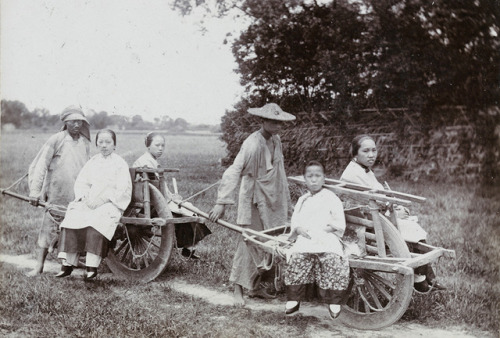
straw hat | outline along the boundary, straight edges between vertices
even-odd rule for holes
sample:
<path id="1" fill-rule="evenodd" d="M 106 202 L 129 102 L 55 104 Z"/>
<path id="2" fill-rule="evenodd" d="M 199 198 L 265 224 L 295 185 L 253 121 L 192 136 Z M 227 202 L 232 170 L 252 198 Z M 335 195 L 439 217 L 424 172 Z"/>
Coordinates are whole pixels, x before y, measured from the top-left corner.
<path id="1" fill-rule="evenodd" d="M 277 104 L 273 103 L 269 103 L 260 108 L 249 108 L 248 111 L 250 114 L 261 117 L 267 119 L 281 121 L 283 122 L 288 121 L 292 121 L 297 118 L 293 115 L 283 111 Z"/>

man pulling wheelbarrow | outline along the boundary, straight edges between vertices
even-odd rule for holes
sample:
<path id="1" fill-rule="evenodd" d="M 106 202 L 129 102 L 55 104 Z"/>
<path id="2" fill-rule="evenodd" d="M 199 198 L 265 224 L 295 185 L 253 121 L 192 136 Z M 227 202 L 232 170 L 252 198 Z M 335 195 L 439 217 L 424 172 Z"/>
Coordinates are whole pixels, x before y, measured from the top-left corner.
<path id="1" fill-rule="evenodd" d="M 217 203 L 209 213 L 210 220 L 216 222 L 224 213 L 226 206 L 235 203 L 235 192 L 241 177 L 238 203 L 237 224 L 244 228 L 260 231 L 283 225 L 291 214 L 292 208 L 287 179 L 284 168 L 282 145 L 278 134 L 284 122 L 296 120 L 294 115 L 284 112 L 276 103 L 270 103 L 260 108 L 249 108 L 248 113 L 261 118 L 262 127 L 257 131 L 253 133 L 244 141 L 240 150 L 233 163 L 224 173 L 218 191 Z M 243 288 L 248 288 L 250 297 L 261 297 L 268 298 L 272 297 L 259 285 L 263 272 L 262 266 L 266 256 L 263 251 L 249 245 L 240 236 L 234 257 L 230 277 L 230 281 L 234 283 L 234 305 L 244 305 Z"/>

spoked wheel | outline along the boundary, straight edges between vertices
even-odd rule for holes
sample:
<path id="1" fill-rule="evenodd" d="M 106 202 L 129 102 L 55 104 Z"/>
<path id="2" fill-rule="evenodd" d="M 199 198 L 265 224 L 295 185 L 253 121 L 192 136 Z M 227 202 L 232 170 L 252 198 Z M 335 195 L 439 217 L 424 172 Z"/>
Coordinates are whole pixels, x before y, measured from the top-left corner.
<path id="1" fill-rule="evenodd" d="M 343 323 L 354 328 L 371 330 L 378 329 L 388 326 L 399 320 L 406 310 L 411 300 L 413 289 L 413 275 L 405 275 L 398 273 L 390 273 L 364 269 L 356 268 L 351 270 L 350 294 L 347 302 L 344 306 L 340 318 Z M 403 258 L 411 258 L 410 253 L 406 244 L 396 228 L 385 217 L 381 216 L 381 219 L 386 247 L 388 257 Z"/>
<path id="2" fill-rule="evenodd" d="M 108 266 L 113 273 L 119 277 L 130 280 L 147 282 L 153 280 L 163 272 L 167 265 L 173 248 L 175 235 L 175 228 L 173 224 L 167 224 L 164 226 L 148 226 L 128 224 L 121 224 L 118 228 L 108 254 L 106 261 Z M 151 203 L 151 217 L 156 218 L 171 219 L 172 215 L 162 194 L 157 188 L 149 183 Z"/>

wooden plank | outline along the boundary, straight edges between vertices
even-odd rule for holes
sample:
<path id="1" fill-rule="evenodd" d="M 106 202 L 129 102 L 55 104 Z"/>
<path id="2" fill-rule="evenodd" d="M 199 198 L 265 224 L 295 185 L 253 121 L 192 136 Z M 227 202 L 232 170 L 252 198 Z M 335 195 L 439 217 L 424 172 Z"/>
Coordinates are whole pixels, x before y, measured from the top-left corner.
<path id="1" fill-rule="evenodd" d="M 177 168 L 136 168 L 136 173 L 157 173 L 174 172 L 178 172 L 181 170 Z"/>
<path id="2" fill-rule="evenodd" d="M 346 214 L 345 217 L 347 222 L 352 224 L 364 226 L 369 228 L 373 228 L 373 222 L 370 220 L 355 216 Z"/>
<path id="3" fill-rule="evenodd" d="M 414 268 L 428 264 L 436 260 L 443 255 L 445 249 L 435 249 L 437 250 L 430 251 L 426 253 L 413 258 L 411 258 L 402 263 L 404 265 L 409 267 Z"/>
<path id="4" fill-rule="evenodd" d="M 145 181 L 143 184 L 143 195 L 144 211 L 146 218 L 150 218 L 151 216 L 151 212 L 150 203 L 151 203 L 150 199 L 149 180 L 148 174 L 144 172 L 143 175 L 143 180 Z"/>
<path id="5" fill-rule="evenodd" d="M 363 259 L 349 259 L 349 264 L 351 268 L 360 268 L 379 271 L 395 273 L 400 273 L 406 275 L 412 275 L 414 272 L 412 268 L 401 264 L 387 263 L 375 261 L 371 261 Z"/>
<path id="6" fill-rule="evenodd" d="M 378 254 L 378 250 L 377 247 L 376 247 L 366 244 L 365 246 L 368 253 L 370 253 L 376 255 Z"/>
<path id="7" fill-rule="evenodd" d="M 363 257 L 363 259 L 370 260 L 378 261 L 382 262 L 391 263 L 397 263 L 406 261 L 409 258 L 395 257 L 385 257 L 383 258 L 375 256 L 371 256 L 367 255 L 368 256 Z M 374 248 L 376 249 L 377 248 L 373 247 Z"/>
<path id="8" fill-rule="evenodd" d="M 444 250 L 443 255 L 445 257 L 452 258 L 456 258 L 456 254 L 454 250 L 451 250 L 433 246 L 426 243 L 419 242 L 417 243 L 413 243 L 413 245 L 419 252 L 426 253 L 435 250 Z"/>
<path id="9" fill-rule="evenodd" d="M 388 190 L 377 190 L 366 186 L 349 183 L 334 179 L 326 178 L 324 187 L 329 189 L 338 194 L 361 198 L 364 200 L 375 199 L 379 201 L 405 205 L 410 205 L 412 201 L 421 203 L 427 201 L 424 197 Z M 299 183 L 305 183 L 303 176 L 294 176 L 289 178 L 289 180 Z"/>
<path id="10" fill-rule="evenodd" d="M 365 237 L 368 239 L 372 240 L 376 240 L 376 238 L 375 234 L 369 233 L 370 232 L 365 232 Z"/>
<path id="11" fill-rule="evenodd" d="M 170 218 L 166 219 L 161 218 L 133 217 L 121 217 L 120 222 L 124 224 L 130 224 L 148 226 L 154 226 L 152 225 L 160 226 L 164 226 L 167 224 L 191 223 L 191 222 L 202 223 L 206 221 L 204 219 L 196 216 L 191 216 L 189 217 Z"/>
<path id="12" fill-rule="evenodd" d="M 421 202 L 425 202 L 426 198 L 420 196 L 404 193 L 399 192 L 391 190 L 379 190 L 370 188 L 366 186 L 349 183 L 334 179 L 326 178 L 325 183 L 344 184 L 346 188 L 351 188 L 356 190 L 365 191 L 369 191 L 375 193 L 383 194 L 387 196 L 406 199 L 412 201 Z"/>

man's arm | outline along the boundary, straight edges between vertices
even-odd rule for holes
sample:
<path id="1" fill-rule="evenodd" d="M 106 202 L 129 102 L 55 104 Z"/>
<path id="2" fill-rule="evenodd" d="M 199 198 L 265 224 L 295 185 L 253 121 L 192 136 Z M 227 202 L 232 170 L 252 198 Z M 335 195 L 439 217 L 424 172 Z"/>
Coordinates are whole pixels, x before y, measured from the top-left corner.
<path id="1" fill-rule="evenodd" d="M 56 148 L 59 138 L 58 134 L 56 134 L 51 137 L 47 141 L 42 147 L 31 164 L 29 168 L 28 175 L 28 180 L 30 192 L 29 196 L 33 199 L 32 204 L 37 204 L 38 199 L 40 199 L 47 171 L 55 155 Z"/>

